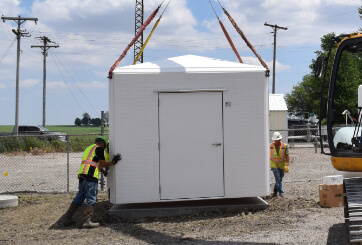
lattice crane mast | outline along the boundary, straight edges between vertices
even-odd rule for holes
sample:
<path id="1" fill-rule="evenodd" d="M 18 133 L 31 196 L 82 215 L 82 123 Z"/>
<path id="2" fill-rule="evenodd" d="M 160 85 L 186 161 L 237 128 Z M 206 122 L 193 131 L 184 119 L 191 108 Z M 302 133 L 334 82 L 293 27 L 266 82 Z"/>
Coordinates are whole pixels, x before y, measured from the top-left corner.
<path id="1" fill-rule="evenodd" d="M 136 0 L 135 11 L 135 35 L 138 33 L 141 28 L 143 24 L 144 9 L 143 0 Z M 134 60 L 135 60 L 140 52 L 143 45 L 143 31 L 142 34 L 140 36 L 134 44 Z M 137 61 L 143 63 L 143 53 L 142 53 Z"/>

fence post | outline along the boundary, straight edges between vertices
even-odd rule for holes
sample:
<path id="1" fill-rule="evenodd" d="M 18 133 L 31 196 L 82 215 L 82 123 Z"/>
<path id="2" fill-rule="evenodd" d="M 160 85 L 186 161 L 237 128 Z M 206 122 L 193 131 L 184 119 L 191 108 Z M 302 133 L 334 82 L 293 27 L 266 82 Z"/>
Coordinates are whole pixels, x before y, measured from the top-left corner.
<path id="1" fill-rule="evenodd" d="M 104 111 L 101 111 L 101 135 L 104 136 Z M 101 175 L 100 181 L 101 191 L 104 191 L 105 181 L 104 182 L 104 177 L 103 173 L 100 173 Z M 106 141 L 105 143 L 107 143 Z"/>
<path id="2" fill-rule="evenodd" d="M 67 193 L 69 193 L 69 189 L 70 183 L 69 184 L 70 178 L 69 174 L 70 170 L 70 163 L 69 159 L 70 151 L 69 136 L 67 135 L 66 134 L 67 143 L 67 147 L 66 145 L 67 151 Z"/>

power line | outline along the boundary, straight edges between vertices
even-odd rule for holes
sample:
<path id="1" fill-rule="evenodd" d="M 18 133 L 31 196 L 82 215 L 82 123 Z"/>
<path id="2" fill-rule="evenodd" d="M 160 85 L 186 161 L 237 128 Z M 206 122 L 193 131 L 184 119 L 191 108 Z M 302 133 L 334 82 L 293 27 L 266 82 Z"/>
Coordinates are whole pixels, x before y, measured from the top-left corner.
<path id="1" fill-rule="evenodd" d="M 67 88 L 71 94 L 74 99 L 81 109 L 81 110 L 83 114 L 85 110 L 82 107 L 74 95 L 68 84 L 64 78 L 64 77 L 58 65 L 53 56 L 53 54 L 52 57 L 61 76 L 63 80 L 66 85 Z M 50 53 L 52 54 L 52 52 Z"/>
<path id="2" fill-rule="evenodd" d="M 1 59 L 0 60 L 0 64 L 4 58 L 7 54 L 11 47 L 12 47 L 16 40 L 16 39 L 15 37 L 13 41 L 5 52 Z"/>
<path id="3" fill-rule="evenodd" d="M 97 115 L 99 116 L 99 114 L 87 96 L 83 92 L 75 81 L 72 76 L 68 70 L 61 61 L 55 53 L 54 54 L 55 56 L 63 67 L 64 69 L 68 74 L 73 82 L 77 87 L 82 94 L 86 99 L 89 104 L 92 108 L 96 114 Z"/>

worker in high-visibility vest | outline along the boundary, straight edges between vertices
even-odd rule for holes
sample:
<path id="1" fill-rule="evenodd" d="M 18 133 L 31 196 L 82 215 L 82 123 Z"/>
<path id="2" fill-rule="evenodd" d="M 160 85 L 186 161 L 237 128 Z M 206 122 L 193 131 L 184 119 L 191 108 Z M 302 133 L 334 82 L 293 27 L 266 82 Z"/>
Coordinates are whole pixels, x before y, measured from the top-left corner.
<path id="1" fill-rule="evenodd" d="M 279 132 L 275 132 L 273 135 L 272 139 L 274 142 L 270 144 L 270 166 L 275 178 L 275 182 L 274 188 L 273 197 L 278 197 L 278 193 L 279 193 L 279 197 L 284 197 L 284 190 L 282 184 L 283 177 L 285 172 L 289 172 L 289 152 L 288 145 L 282 142 L 281 143 L 282 136 Z"/>
<path id="2" fill-rule="evenodd" d="M 82 225 L 83 228 L 95 228 L 99 226 L 99 223 L 95 223 L 91 222 L 91 218 L 93 214 L 94 206 L 97 202 L 98 186 L 99 172 L 107 173 L 103 168 L 114 165 L 121 159 L 121 154 L 116 154 L 113 158 L 111 162 L 105 161 L 105 148 L 107 140 L 104 136 L 100 136 L 95 139 L 95 143 L 87 147 L 83 154 L 82 161 L 80 169 L 78 173 L 79 183 L 79 188 L 78 192 L 76 196 L 73 200 L 68 210 L 65 215 L 64 226 L 68 226 L 73 224 L 72 217 L 76 211 L 79 206 L 86 200 L 86 205 L 84 209 L 84 221 Z"/>

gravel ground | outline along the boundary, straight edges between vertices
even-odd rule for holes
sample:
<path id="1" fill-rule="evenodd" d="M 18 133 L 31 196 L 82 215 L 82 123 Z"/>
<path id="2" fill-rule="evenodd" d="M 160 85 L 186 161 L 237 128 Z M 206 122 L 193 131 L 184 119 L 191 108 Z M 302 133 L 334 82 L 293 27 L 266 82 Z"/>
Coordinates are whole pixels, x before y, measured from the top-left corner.
<path id="1" fill-rule="evenodd" d="M 160 218 L 121 219 L 106 214 L 111 206 L 105 193 L 100 194 L 93 221 L 100 222 L 102 226 L 94 230 L 80 229 L 76 226 L 66 228 L 62 227 L 62 217 L 75 194 L 43 194 L 39 193 L 29 194 L 19 194 L 19 206 L 0 210 L 0 244 L 162 244 L 295 244 L 348 244 L 347 228 L 344 223 L 343 214 L 343 207 L 333 208 L 321 208 L 318 204 L 318 186 L 322 181 L 322 176 L 336 174 L 331 165 L 328 157 L 316 154 L 311 157 L 310 148 L 308 153 L 304 150 L 291 150 L 292 157 L 291 172 L 286 175 L 284 186 L 286 193 L 286 198 L 278 198 L 262 197 L 271 205 L 263 211 L 251 212 L 236 211 L 230 212 L 211 212 L 194 215 Z M 80 221 L 82 216 L 82 208 L 76 212 L 75 220 Z"/>

